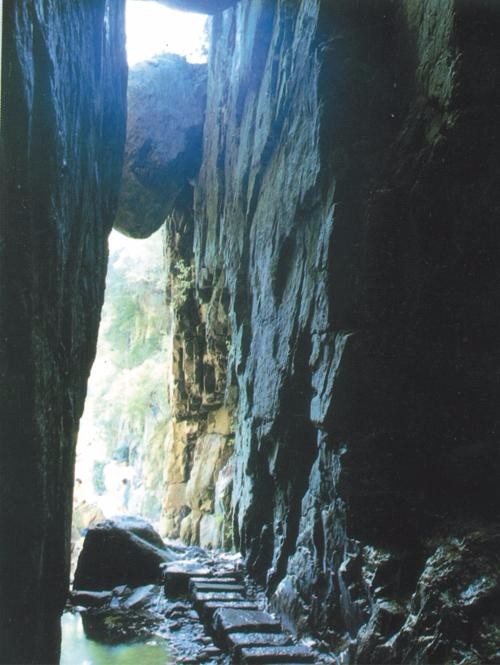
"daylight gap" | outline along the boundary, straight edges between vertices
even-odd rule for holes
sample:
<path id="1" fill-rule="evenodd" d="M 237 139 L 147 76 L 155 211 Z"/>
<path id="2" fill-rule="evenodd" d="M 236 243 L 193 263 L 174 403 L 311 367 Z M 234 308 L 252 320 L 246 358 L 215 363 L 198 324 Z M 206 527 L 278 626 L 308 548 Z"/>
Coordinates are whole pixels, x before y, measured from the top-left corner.
<path id="1" fill-rule="evenodd" d="M 145 240 L 131 239 L 115 231 L 110 234 L 108 272 L 96 357 L 89 381 L 85 409 L 80 425 L 75 472 L 72 541 L 72 573 L 87 529 L 92 524 L 115 515 L 132 514 L 146 518 L 160 531 L 164 458 L 163 442 L 169 418 L 167 394 L 166 355 L 168 351 L 168 311 L 165 292 L 164 233 L 161 229 Z M 127 35 L 127 55 L 130 68 L 161 53 L 175 53 L 194 63 L 207 62 L 207 16 L 170 9 L 156 2 L 129 0 L 126 5 Z"/>

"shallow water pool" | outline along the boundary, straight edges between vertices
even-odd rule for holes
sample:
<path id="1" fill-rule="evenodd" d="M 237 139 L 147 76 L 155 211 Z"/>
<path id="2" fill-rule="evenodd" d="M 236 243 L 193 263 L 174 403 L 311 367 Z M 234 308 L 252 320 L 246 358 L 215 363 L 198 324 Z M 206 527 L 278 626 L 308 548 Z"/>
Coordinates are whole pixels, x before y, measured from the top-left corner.
<path id="1" fill-rule="evenodd" d="M 85 633 L 80 614 L 67 612 L 61 618 L 62 641 L 60 665 L 165 665 L 173 662 L 168 653 L 167 643 L 160 638 L 150 638 L 146 641 L 111 645 L 103 644 L 88 638 Z"/>

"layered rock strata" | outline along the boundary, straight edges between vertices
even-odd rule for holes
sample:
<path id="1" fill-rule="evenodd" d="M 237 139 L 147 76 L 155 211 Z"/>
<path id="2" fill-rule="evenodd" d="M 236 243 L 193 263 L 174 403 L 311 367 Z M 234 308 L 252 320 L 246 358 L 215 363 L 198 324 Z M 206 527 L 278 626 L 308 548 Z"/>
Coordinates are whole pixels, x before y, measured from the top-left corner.
<path id="1" fill-rule="evenodd" d="M 234 447 L 233 403 L 225 394 L 229 331 L 227 291 L 221 281 L 215 291 L 215 297 L 199 296 L 195 288 L 192 237 L 192 216 L 169 218 L 167 225 L 167 297 L 170 315 L 169 348 L 167 352 L 168 381 L 171 416 L 166 441 L 165 495 L 162 524 L 163 532 L 170 537 L 182 537 L 187 543 L 198 543 L 204 546 L 230 548 L 232 544 L 232 520 L 231 497 L 233 470 L 231 459 Z"/>
<path id="2" fill-rule="evenodd" d="M 88 373 L 93 359 L 103 295 L 107 253 L 106 240 L 115 212 L 125 135 L 126 91 L 123 2 L 99 0 L 91 3 L 69 3 L 56 0 L 25 2 L 14 0 L 3 5 L 2 83 L 0 253 L 0 369 L 1 377 L 0 426 L 2 443 L 0 473 L 0 531 L 2 542 L 0 561 L 0 663 L 56 663 L 59 655 L 59 618 L 66 599 L 69 573 L 70 532 L 75 441 L 84 400 Z"/>

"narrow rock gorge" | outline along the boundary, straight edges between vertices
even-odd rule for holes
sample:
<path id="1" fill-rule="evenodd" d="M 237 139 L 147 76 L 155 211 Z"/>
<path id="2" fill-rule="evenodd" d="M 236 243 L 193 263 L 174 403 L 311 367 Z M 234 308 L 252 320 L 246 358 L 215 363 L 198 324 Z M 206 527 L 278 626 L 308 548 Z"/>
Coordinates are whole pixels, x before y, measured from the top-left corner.
<path id="1" fill-rule="evenodd" d="M 27 3 L 5 3 L 2 73 L 0 280 L 1 284 L 1 454 L 0 660 L 4 663 L 58 662 L 58 620 L 67 592 L 74 446 L 97 335 L 106 264 L 106 238 L 112 224 L 132 237 L 146 237 L 165 223 L 166 283 L 170 325 L 165 372 L 172 412 L 165 433 L 162 534 L 206 546 L 236 548 L 286 626 L 302 635 L 313 634 L 347 663 L 494 663 L 500 660 L 499 400 L 500 300 L 500 193 L 500 9 L 490 0 L 317 0 L 163 1 L 213 14 L 209 65 L 190 65 L 176 56 L 164 56 L 130 71 L 128 131 L 125 138 L 125 68 L 122 2 L 97 2 L 81 6 L 50 0 Z"/>

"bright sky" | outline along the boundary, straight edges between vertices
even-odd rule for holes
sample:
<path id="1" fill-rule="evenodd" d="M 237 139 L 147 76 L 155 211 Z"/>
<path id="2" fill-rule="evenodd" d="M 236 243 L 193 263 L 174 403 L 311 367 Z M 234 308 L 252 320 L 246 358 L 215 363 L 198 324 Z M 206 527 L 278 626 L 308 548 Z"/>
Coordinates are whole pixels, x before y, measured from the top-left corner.
<path id="1" fill-rule="evenodd" d="M 126 4 L 126 25 L 128 62 L 130 66 L 164 52 L 175 53 L 186 57 L 189 62 L 206 62 L 206 37 L 205 28 L 208 18 L 204 15 L 174 10 L 153 1 L 135 0 L 128 0 Z"/>

